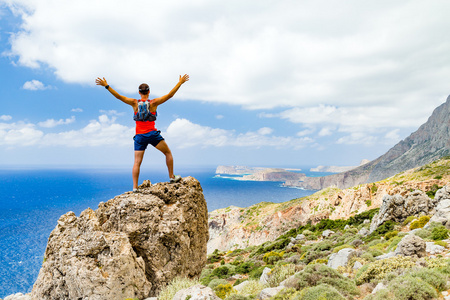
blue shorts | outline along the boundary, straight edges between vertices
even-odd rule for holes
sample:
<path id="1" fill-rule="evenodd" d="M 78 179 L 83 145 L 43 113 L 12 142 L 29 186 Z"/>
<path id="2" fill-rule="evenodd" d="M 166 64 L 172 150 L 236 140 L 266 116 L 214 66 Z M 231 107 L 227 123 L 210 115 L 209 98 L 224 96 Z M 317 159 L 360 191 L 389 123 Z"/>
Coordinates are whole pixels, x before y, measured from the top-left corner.
<path id="1" fill-rule="evenodd" d="M 164 138 L 160 135 L 160 131 L 150 131 L 150 132 L 143 134 L 138 134 L 134 136 L 134 147 L 135 151 L 142 151 L 146 149 L 148 145 L 149 144 L 150 144 L 155 147 L 157 146 L 160 141 L 164 140 Z"/>

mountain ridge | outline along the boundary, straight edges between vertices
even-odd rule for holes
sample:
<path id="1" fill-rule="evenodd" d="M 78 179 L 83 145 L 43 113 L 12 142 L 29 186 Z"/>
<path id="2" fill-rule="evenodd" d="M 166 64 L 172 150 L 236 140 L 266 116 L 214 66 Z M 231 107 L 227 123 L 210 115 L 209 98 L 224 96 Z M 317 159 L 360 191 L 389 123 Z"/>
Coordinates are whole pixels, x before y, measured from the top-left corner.
<path id="1" fill-rule="evenodd" d="M 406 138 L 395 145 L 384 154 L 372 161 L 366 164 L 346 172 L 320 177 L 309 177 L 302 181 L 287 181 L 284 186 L 294 186 L 309 189 L 320 190 L 327 187 L 334 186 L 341 188 L 346 188 L 365 183 L 375 182 L 389 177 L 406 170 L 430 163 L 440 158 L 450 154 L 450 96 L 448 96 L 446 102 L 436 108 L 428 119 L 426 123 L 422 124 L 419 129 L 412 133 Z"/>

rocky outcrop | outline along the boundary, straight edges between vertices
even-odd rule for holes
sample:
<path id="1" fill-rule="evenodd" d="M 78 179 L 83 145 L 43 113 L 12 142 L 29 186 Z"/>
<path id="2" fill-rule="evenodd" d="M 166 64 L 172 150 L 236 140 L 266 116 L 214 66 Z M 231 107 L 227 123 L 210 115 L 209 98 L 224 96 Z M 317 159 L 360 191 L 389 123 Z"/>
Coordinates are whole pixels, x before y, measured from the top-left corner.
<path id="1" fill-rule="evenodd" d="M 315 189 L 319 190 L 331 186 L 335 186 L 341 188 L 346 188 L 357 185 L 381 180 L 403 171 L 430 163 L 442 157 L 450 154 L 450 95 L 444 104 L 436 108 L 426 123 L 408 137 L 397 144 L 386 153 L 378 158 L 364 165 L 346 172 L 322 177 L 308 177 L 302 182 L 291 182 L 288 184 L 310 189 Z"/>
<path id="2" fill-rule="evenodd" d="M 370 232 L 373 232 L 380 225 L 389 220 L 397 222 L 402 222 L 409 216 L 423 214 L 427 215 L 433 213 L 435 208 L 437 199 L 430 199 L 424 191 L 415 190 L 405 198 L 399 194 L 391 195 L 386 195 L 383 197 L 383 201 L 378 214 L 373 217 L 370 228 Z"/>
<path id="3" fill-rule="evenodd" d="M 444 225 L 448 228 L 450 228 L 450 186 L 448 185 L 441 189 L 436 192 L 435 198 L 435 202 L 437 202 L 437 205 L 435 209 L 435 213 L 434 214 L 430 220 L 430 222 L 438 222 Z"/>
<path id="4" fill-rule="evenodd" d="M 78 217 L 72 212 L 67 213 L 60 218 L 56 227 L 50 235 L 44 257 L 44 262 L 31 294 L 33 299 L 88 299 L 92 300 L 137 298 L 142 299 L 155 295 L 176 276 L 197 277 L 206 263 L 206 246 L 208 239 L 207 209 L 200 183 L 192 177 L 187 177 L 177 184 L 161 183 L 152 186 L 148 181 L 140 187 L 140 193 L 126 193 L 99 205 L 98 210 L 87 209 Z"/>

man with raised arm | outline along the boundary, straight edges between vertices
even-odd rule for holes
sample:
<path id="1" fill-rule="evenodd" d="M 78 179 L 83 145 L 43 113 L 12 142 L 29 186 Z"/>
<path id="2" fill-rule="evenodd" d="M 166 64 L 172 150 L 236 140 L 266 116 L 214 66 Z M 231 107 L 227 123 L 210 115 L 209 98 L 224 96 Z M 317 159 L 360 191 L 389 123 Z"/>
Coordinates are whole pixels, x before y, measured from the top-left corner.
<path id="1" fill-rule="evenodd" d="M 132 171 L 133 183 L 133 192 L 137 192 L 140 168 L 146 149 L 149 143 L 165 155 L 170 181 L 172 183 L 179 182 L 182 178 L 178 175 L 174 175 L 173 168 L 173 156 L 167 144 L 155 126 L 155 122 L 157 114 L 157 107 L 173 97 L 183 83 L 189 80 L 189 75 L 179 76 L 179 81 L 176 85 L 167 95 L 149 100 L 149 96 L 150 90 L 148 84 L 144 83 L 139 86 L 140 100 L 126 97 L 121 95 L 109 86 L 105 78 L 96 78 L 96 85 L 104 86 L 113 96 L 132 107 L 134 111 L 134 119 L 136 122 L 136 134 L 134 138 L 135 157 Z"/>

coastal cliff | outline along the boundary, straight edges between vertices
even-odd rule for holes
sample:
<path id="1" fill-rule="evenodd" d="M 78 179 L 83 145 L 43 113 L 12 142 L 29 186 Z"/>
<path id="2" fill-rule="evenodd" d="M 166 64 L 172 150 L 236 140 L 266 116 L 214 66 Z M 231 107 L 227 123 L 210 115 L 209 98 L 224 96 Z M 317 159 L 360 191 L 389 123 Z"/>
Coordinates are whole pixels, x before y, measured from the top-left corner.
<path id="1" fill-rule="evenodd" d="M 335 187 L 323 189 L 310 196 L 281 203 L 260 203 L 246 208 L 230 207 L 217 210 L 209 213 L 209 225 L 210 239 L 208 243 L 208 254 L 216 249 L 224 251 L 256 245 L 273 240 L 284 232 L 308 223 L 315 224 L 324 218 L 333 220 L 347 218 L 359 213 L 381 206 L 384 196 L 389 195 L 400 194 L 405 197 L 417 190 L 427 193 L 450 183 L 450 175 L 448 171 L 450 167 L 450 156 L 430 164 L 403 172 L 384 180 L 374 183 L 357 185 L 351 188 L 341 189 Z"/>
<path id="2" fill-rule="evenodd" d="M 292 181 L 286 182 L 285 186 L 293 186 L 317 190 L 332 186 L 340 188 L 346 188 L 364 183 L 374 182 L 392 176 L 397 173 L 429 163 L 450 154 L 450 95 L 445 103 L 436 108 L 426 123 L 408 137 L 401 141 L 380 157 L 364 165 L 346 172 L 322 177 L 309 177 L 302 181 Z"/>
<path id="3" fill-rule="evenodd" d="M 159 183 L 152 186 L 148 180 L 140 187 L 138 193 L 127 193 L 117 196 L 105 203 L 101 202 L 97 210 L 87 209 L 78 217 L 72 212 L 68 212 L 59 219 L 57 225 L 50 235 L 45 253 L 42 267 L 31 294 L 31 299 L 89 299 L 93 300 L 134 298 L 143 299 L 154 296 L 176 276 L 194 278 L 199 276 L 206 262 L 206 246 L 208 238 L 207 208 L 200 183 L 192 177 L 188 177 L 175 184 Z"/>

